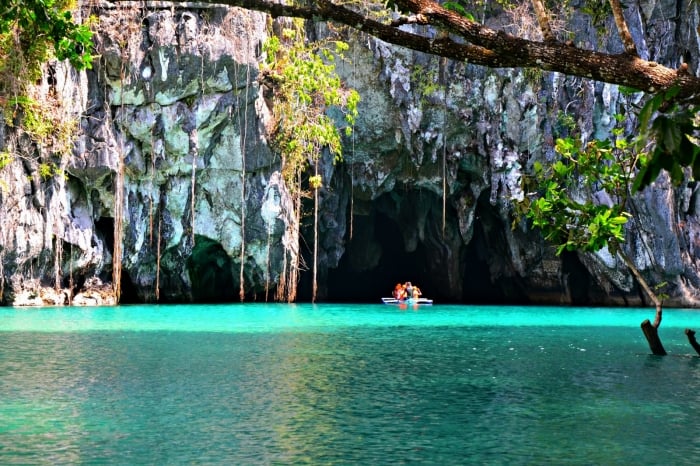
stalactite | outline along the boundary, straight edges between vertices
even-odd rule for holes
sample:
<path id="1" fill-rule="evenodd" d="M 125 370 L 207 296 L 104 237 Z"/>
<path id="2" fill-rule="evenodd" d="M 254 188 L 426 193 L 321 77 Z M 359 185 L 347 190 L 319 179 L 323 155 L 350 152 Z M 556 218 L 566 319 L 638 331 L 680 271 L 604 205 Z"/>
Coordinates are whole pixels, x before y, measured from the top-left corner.
<path id="1" fill-rule="evenodd" d="M 355 124 L 354 121 L 352 125 L 351 144 L 351 154 L 352 154 L 350 166 L 351 187 L 350 204 L 349 238 L 351 241 L 353 237 L 354 215 L 354 187 L 355 183 L 354 176 L 355 148 Z M 353 45 L 352 73 L 353 85 L 356 85 L 356 51 L 357 45 Z"/>
<path id="2" fill-rule="evenodd" d="M 196 176 L 198 152 L 198 135 L 197 128 L 194 128 L 190 135 L 191 151 L 192 155 L 191 178 L 191 190 L 190 194 L 191 202 L 190 208 L 191 212 L 191 235 L 192 247 L 195 247 L 195 229 L 196 192 Z"/>
<path id="3" fill-rule="evenodd" d="M 69 271 L 68 294 L 68 306 L 72 305 L 74 289 L 74 284 L 73 269 L 74 265 L 73 258 L 73 244 L 69 243 L 70 247 L 69 258 Z M 1 301 L 1 295 L 0 298 Z"/>
<path id="4" fill-rule="evenodd" d="M 153 217 L 154 199 L 155 177 L 156 170 L 155 159 L 155 153 L 154 144 L 153 133 L 151 133 L 151 169 L 150 184 L 151 192 L 149 195 L 149 246 L 153 246 L 154 215 Z"/>
<path id="5" fill-rule="evenodd" d="M 447 101 L 448 85 L 445 76 L 447 63 L 445 58 L 441 58 L 439 65 L 439 78 L 443 87 L 443 128 L 442 173 L 442 238 L 445 239 L 446 217 L 447 191 L 447 184 L 446 179 L 447 175 L 446 166 L 447 130 Z"/>
<path id="6" fill-rule="evenodd" d="M 195 223 L 196 207 L 196 179 L 199 143 L 198 131 L 196 117 L 194 117 L 194 126 L 190 133 L 190 147 L 192 154 L 191 179 L 191 203 L 190 207 L 191 213 L 191 237 L 192 247 L 194 248 L 195 244 L 196 222 Z M 200 98 L 203 97 L 205 84 L 204 75 L 204 56 L 200 55 L 199 92 Z"/>
<path id="7" fill-rule="evenodd" d="M 4 250 L 0 249 L 0 302 L 1 304 L 4 298 L 4 287 L 5 283 L 4 268 L 5 257 Z"/>
<path id="8" fill-rule="evenodd" d="M 272 226 L 268 224 L 267 233 L 266 258 L 265 283 L 265 302 L 268 302 L 269 297 L 270 277 L 270 251 L 272 232 Z"/>

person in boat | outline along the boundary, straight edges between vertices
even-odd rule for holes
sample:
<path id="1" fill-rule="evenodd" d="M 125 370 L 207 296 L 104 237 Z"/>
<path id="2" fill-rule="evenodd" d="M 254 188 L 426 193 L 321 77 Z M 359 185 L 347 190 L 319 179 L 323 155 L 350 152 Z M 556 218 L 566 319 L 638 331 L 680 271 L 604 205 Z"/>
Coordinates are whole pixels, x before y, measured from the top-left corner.
<path id="1" fill-rule="evenodd" d="M 404 286 L 405 292 L 405 299 L 411 299 L 413 296 L 413 286 L 410 281 L 407 281 Z"/>
<path id="2" fill-rule="evenodd" d="M 397 283 L 393 291 L 392 295 L 395 299 L 400 300 L 404 299 L 405 297 L 405 291 L 404 287 L 401 283 Z"/>
<path id="3" fill-rule="evenodd" d="M 413 286 L 412 289 L 412 297 L 414 300 L 418 300 L 422 295 L 422 293 L 418 286 Z"/>

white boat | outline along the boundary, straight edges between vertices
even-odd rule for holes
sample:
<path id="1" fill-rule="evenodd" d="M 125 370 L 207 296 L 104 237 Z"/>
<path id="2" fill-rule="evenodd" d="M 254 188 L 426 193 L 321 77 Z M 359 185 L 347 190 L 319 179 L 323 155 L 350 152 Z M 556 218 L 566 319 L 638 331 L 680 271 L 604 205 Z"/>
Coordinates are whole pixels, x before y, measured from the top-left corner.
<path id="1" fill-rule="evenodd" d="M 395 298 L 389 297 L 383 297 L 382 300 L 384 304 L 396 305 L 400 305 L 404 304 L 409 305 L 433 305 L 433 299 L 423 298 L 416 298 L 404 299 L 400 300 Z"/>

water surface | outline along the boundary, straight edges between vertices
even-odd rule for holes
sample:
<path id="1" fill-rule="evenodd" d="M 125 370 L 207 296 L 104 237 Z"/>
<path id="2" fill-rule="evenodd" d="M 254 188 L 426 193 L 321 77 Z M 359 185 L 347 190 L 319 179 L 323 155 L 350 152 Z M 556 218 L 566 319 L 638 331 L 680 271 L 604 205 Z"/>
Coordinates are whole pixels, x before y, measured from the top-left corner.
<path id="1" fill-rule="evenodd" d="M 392 306 L 237 304 L 216 306 L 125 306 L 109 308 L 0 309 L 0 463 L 250 464 L 697 464 L 700 445 L 694 426 L 700 412 L 700 359 L 694 357 L 682 331 L 686 327 L 700 328 L 700 312 L 666 310 L 660 333 L 670 357 L 650 356 L 638 323 L 654 316 L 651 309 L 439 306 L 400 309 Z"/>

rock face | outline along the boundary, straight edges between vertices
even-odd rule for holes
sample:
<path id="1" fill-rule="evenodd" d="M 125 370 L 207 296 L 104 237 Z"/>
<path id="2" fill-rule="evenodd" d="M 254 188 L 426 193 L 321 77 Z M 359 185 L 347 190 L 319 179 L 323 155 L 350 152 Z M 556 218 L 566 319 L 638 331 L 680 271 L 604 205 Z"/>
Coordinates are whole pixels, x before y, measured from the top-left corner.
<path id="1" fill-rule="evenodd" d="M 279 174 L 280 160 L 268 143 L 271 114 L 258 80 L 261 45 L 268 33 L 268 17 L 244 10 L 187 6 L 102 10 L 98 47 L 101 57 L 95 69 L 83 75 L 58 66 L 42 88 L 45 94 L 58 95 L 67 114 L 81 119 L 73 156 L 60 160 L 65 176 L 42 178 L 39 167 L 48 156 L 0 122 L 0 135 L 6 150 L 22 154 L 0 172 L 0 279 L 4 304 L 66 304 L 82 289 L 79 303 L 110 302 L 103 285 L 119 275 L 122 301 L 195 302 L 272 299 L 283 274 L 286 248 L 299 247 L 309 260 L 313 231 L 307 221 L 300 244 L 290 244 L 289 227 L 293 223 L 289 195 Z M 608 253 L 554 255 L 554 250 L 523 222 L 514 222 L 513 203 L 522 198 L 521 181 L 536 160 L 553 161 L 553 140 L 561 134 L 564 116 L 575 121 L 585 137 L 604 137 L 613 128 L 614 116 L 638 102 L 639 95 L 622 95 L 616 87 L 557 75 L 518 70 L 488 70 L 355 38 L 339 72 L 363 96 L 354 135 L 346 139 L 343 162 L 322 161 L 325 188 L 320 192 L 318 285 L 320 300 L 376 300 L 407 279 L 420 285 L 425 295 L 443 302 L 640 304 L 644 298 L 624 265 Z M 665 282 L 669 305 L 697 306 L 700 292 L 698 195 L 695 183 L 675 189 L 663 178 L 633 200 L 634 218 L 626 249 L 651 283 Z M 669 40 L 697 28 L 698 5 L 689 5 L 692 15 L 665 15 L 668 5 L 644 1 L 631 25 L 643 55 L 674 66 L 683 54 L 697 73 L 699 44 L 683 42 L 684 50 Z M 581 21 L 577 42 L 597 42 L 595 29 Z M 299 299 L 310 298 L 310 272 L 301 276 Z"/>

